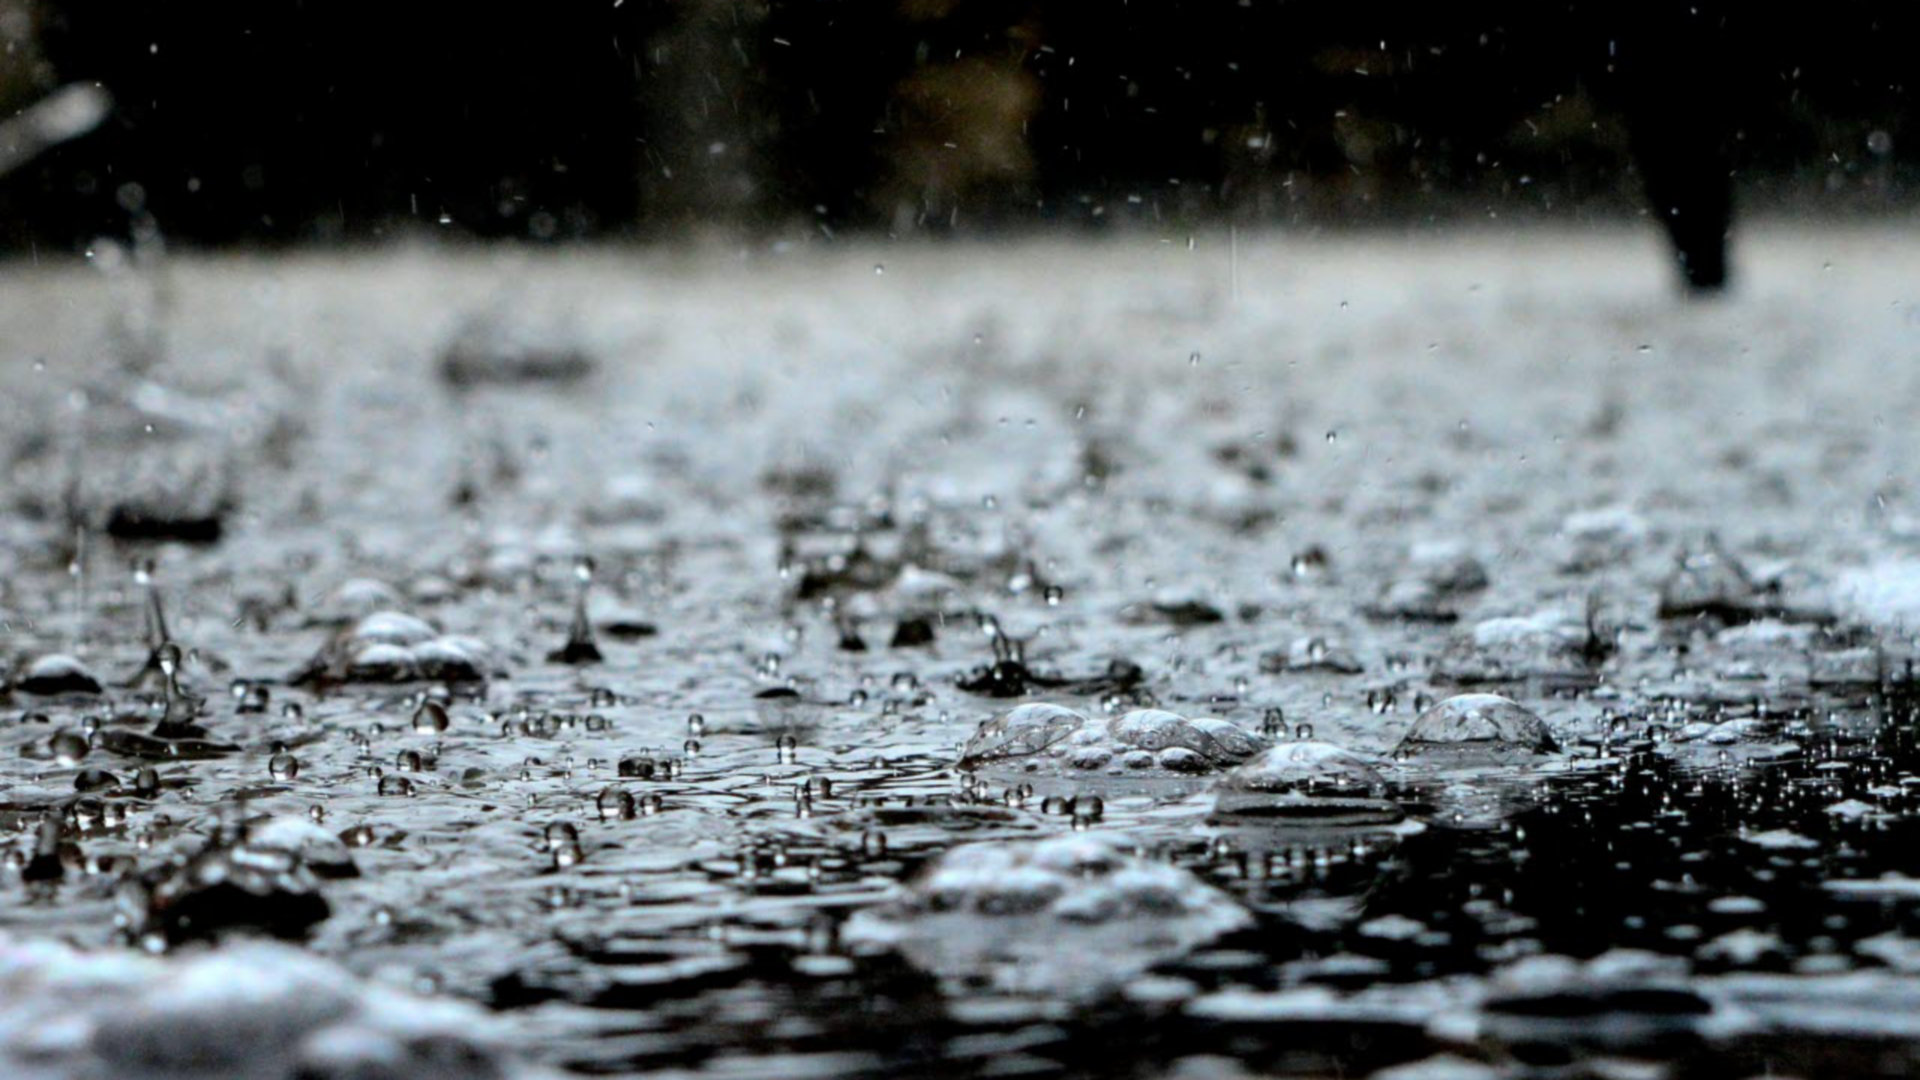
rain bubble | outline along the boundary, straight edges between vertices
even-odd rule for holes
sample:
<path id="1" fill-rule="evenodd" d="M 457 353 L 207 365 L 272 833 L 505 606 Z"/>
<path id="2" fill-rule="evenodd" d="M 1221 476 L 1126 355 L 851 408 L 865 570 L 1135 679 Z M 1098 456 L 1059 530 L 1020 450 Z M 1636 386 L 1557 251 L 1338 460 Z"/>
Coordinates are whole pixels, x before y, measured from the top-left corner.
<path id="1" fill-rule="evenodd" d="M 636 816 L 636 804 L 633 796 L 623 788 L 611 786 L 602 789 L 596 798 L 596 810 L 601 821 L 630 820 Z"/>
<path id="2" fill-rule="evenodd" d="M 1114 837 L 1082 832 L 1035 842 L 982 842 L 954 848 L 934 862 L 895 901 L 855 913 L 843 929 L 842 942 L 860 951 L 898 950 L 912 963 L 948 980 L 985 983 L 1005 992 L 1097 996 L 1121 980 L 1250 924 L 1250 916 L 1230 897 L 1176 866 L 1136 858 Z"/>
<path id="3" fill-rule="evenodd" d="M 1216 787 L 1214 813 L 1217 818 L 1292 824 L 1390 824 L 1404 817 L 1398 806 L 1380 797 L 1387 784 L 1372 760 L 1325 741 L 1305 740 L 1277 745 L 1225 774 Z"/>
<path id="4" fill-rule="evenodd" d="M 88 739 L 79 732 L 72 729 L 62 729 L 54 734 L 49 740 L 49 750 L 57 762 L 63 766 L 73 767 L 86 757 L 91 747 Z"/>
<path id="5" fill-rule="evenodd" d="M 1209 717 L 1188 718 L 1165 710 L 1139 709 L 1100 721 L 1059 705 L 1033 703 L 1022 705 L 982 724 L 963 749 L 959 767 L 967 771 L 1001 764 L 1029 771 L 1044 767 L 1063 772 L 1103 772 L 1111 774 L 1186 775 L 1207 772 L 1239 762 L 1268 745 L 1265 739 L 1228 721 Z"/>
<path id="6" fill-rule="evenodd" d="M 423 702 L 414 713 L 412 719 L 412 729 L 418 733 L 435 734 L 447 731 L 451 725 L 449 714 L 444 705 L 431 699 Z"/>
<path id="7" fill-rule="evenodd" d="M 78 658 L 62 653 L 52 653 L 37 658 L 30 663 L 25 672 L 15 683 L 14 688 L 24 693 L 42 696 L 69 694 L 99 694 L 102 690 L 102 683 Z"/>
<path id="8" fill-rule="evenodd" d="M 1419 756 L 1459 754 L 1497 758 L 1522 757 L 1555 752 L 1558 746 L 1550 730 L 1538 715 L 1510 699 L 1494 694 L 1473 693 L 1448 697 L 1419 716 L 1399 746 L 1398 752 Z"/>

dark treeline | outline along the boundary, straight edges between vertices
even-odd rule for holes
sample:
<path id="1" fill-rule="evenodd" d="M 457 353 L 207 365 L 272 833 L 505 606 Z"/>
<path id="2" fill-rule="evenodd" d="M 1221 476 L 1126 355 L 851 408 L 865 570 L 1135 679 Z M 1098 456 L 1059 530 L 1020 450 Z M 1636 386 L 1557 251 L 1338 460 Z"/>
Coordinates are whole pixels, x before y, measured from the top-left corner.
<path id="1" fill-rule="evenodd" d="M 317 0 L 187 0 L 159 5 L 82 0 L 0 0 L 0 103 L 9 112 L 64 82 L 98 80 L 117 103 L 103 126 L 0 179 L 0 243 L 60 246 L 125 231 L 131 213 L 150 212 L 167 235 L 207 243 L 381 236 L 408 221 L 480 235 L 543 238 L 678 231 L 692 225 L 960 230 L 1036 221 L 1354 220 L 1537 211 L 1618 212 L 1643 205 L 1641 167 L 1650 167 L 1656 195 L 1694 173 L 1737 171 L 1743 197 L 1825 198 L 1850 207 L 1896 199 L 1920 158 L 1906 136 L 1920 7 L 1849 1 L 1772 16 L 1763 4 L 1489 0 L 1464 5 L 1303 3 L 1284 0 L 606 0 L 516 6 Z"/>

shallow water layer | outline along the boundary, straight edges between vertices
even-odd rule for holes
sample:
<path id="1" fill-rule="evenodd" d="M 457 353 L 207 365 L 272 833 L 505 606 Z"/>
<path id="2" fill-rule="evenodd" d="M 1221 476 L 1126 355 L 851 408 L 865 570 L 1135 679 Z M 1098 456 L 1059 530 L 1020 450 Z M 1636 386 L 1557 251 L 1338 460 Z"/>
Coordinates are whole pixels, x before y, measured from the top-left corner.
<path id="1" fill-rule="evenodd" d="M 452 997 L 490 1009 L 478 1053 L 584 1071 L 745 1075 L 1512 1073 L 1567 1061 L 1636 1060 L 1676 1077 L 1720 1068 L 1901 1075 L 1920 1057 L 1920 1027 L 1886 1003 L 1920 998 L 1920 768 L 1909 628 L 1920 615 L 1920 529 L 1914 484 L 1920 242 L 1888 228 L 1757 231 L 1742 290 L 1692 307 L 1669 297 L 1652 236 L 1613 233 L 1143 239 L 1086 244 L 559 254 L 426 249 L 0 270 L 0 432 L 8 458 L 0 581 L 8 695 L 0 712 L 0 927 L 28 966 L 163 951 L 187 965 L 115 974 L 137 989 L 268 933 L 417 1001 Z M 0 1054 L 63 1068 L 123 1052 L 107 1017 L 77 1041 L 0 1007 Z M 1073 709 L 1077 759 L 993 737 L 977 773 L 959 767 L 970 740 L 1024 701 Z M 1501 694 L 1500 723 L 1415 719 L 1458 693 Z M 1301 742 L 1315 752 L 1277 757 L 1221 807 L 1220 779 L 1255 749 Z M 473 1059 L 410 1043 L 413 1064 L 472 1071 Z"/>

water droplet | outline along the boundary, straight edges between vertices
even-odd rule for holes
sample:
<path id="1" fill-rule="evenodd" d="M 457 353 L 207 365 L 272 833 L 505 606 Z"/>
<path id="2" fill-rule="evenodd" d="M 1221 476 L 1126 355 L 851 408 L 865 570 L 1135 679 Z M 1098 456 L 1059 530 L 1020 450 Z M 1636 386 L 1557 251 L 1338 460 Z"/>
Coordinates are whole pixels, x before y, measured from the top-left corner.
<path id="1" fill-rule="evenodd" d="M 588 597 L 596 565 L 590 556 L 582 555 L 574 559 L 573 574 L 576 584 L 573 610 L 567 638 L 562 647 L 549 654 L 549 661 L 571 664 L 598 664 L 603 658 L 595 640 L 593 627 L 589 617 Z"/>
<path id="2" fill-rule="evenodd" d="M 269 688 L 261 683 L 247 683 L 238 697 L 236 712 L 244 714 L 260 714 L 266 712 L 270 704 L 271 696 Z"/>
<path id="3" fill-rule="evenodd" d="M 49 741 L 49 749 L 56 761 L 61 765 L 67 767 L 75 766 L 86 757 L 91 747 L 88 739 L 79 732 L 69 729 L 63 729 L 54 734 Z"/>
<path id="4" fill-rule="evenodd" d="M 435 734 L 447 731 L 451 725 L 450 717 L 445 707 L 436 701 L 429 700 L 423 702 L 414 713 L 412 719 L 412 727 L 415 732 Z"/>
<path id="5" fill-rule="evenodd" d="M 1475 693 L 1452 696 L 1422 713 L 1399 746 L 1418 755 L 1437 752 L 1464 752 L 1502 756 L 1550 753 L 1557 749 L 1553 736 L 1539 716 L 1510 699 L 1496 695 Z"/>
<path id="6" fill-rule="evenodd" d="M 601 821 L 632 820 L 636 815 L 636 805 L 634 797 L 624 789 L 611 786 L 602 789 L 596 798 L 596 809 Z"/>

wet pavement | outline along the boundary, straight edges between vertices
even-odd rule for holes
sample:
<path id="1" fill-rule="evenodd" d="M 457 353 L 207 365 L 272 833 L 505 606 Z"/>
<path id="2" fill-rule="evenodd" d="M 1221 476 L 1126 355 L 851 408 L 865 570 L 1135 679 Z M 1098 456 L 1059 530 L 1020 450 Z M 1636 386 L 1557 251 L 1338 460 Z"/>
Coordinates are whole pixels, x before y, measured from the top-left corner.
<path id="1" fill-rule="evenodd" d="M 1823 229 L 1763 226 L 1742 238 L 1740 289 L 1710 304 L 1675 299 L 1651 232 L 1470 231 L 770 249 L 519 251 L 422 247 L 339 255 L 157 256 L 102 249 L 90 265 L 0 268 L 0 449 L 9 461 L 0 526 L 0 830 L 1 1057 L 19 1075 L 515 1075 L 543 1068 L 720 1076 L 1155 1075 L 1910 1075 L 1920 1051 L 1920 773 L 1912 628 L 1920 623 L 1919 242 L 1885 222 Z M 206 1020 L 247 972 L 261 982 L 239 1037 Z"/>

